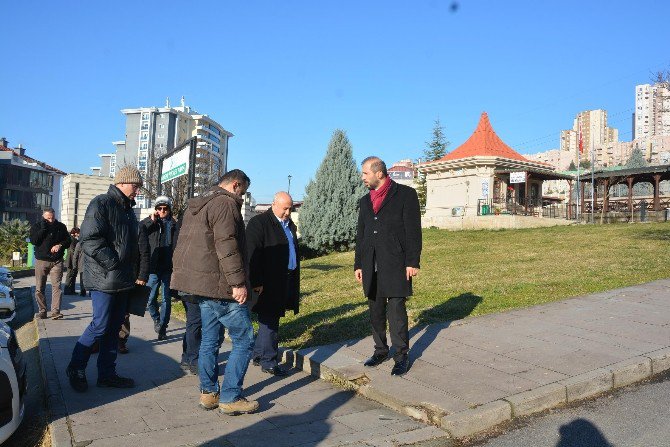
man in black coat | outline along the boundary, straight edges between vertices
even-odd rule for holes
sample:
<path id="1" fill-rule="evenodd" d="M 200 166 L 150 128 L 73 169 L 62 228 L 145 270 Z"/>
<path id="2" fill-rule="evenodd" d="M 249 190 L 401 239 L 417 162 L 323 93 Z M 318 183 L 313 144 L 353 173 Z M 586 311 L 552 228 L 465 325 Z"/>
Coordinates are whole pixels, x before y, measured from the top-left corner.
<path id="1" fill-rule="evenodd" d="M 139 223 L 139 241 L 141 252 L 149 256 L 141 256 L 140 264 L 139 279 L 146 282 L 151 291 L 148 299 L 147 308 L 154 322 L 154 329 L 158 336 L 158 340 L 165 340 L 167 327 L 170 321 L 171 309 L 170 280 L 173 268 L 172 258 L 178 234 L 177 223 L 172 214 L 172 200 L 166 196 L 158 196 L 154 205 L 156 211 Z M 159 310 L 157 299 L 159 287 L 161 288 L 162 303 Z"/>
<path id="2" fill-rule="evenodd" d="M 75 288 L 76 278 L 78 271 L 78 266 L 74 254 L 77 245 L 80 232 L 79 228 L 74 227 L 70 230 L 71 242 L 65 262 L 65 264 L 67 271 L 66 279 L 63 293 L 67 295 L 75 295 Z"/>
<path id="3" fill-rule="evenodd" d="M 84 254 L 84 284 L 91 292 L 93 319 L 76 343 L 66 373 L 74 390 L 83 393 L 88 387 L 85 371 L 94 343 L 99 342 L 99 352 L 97 360 L 98 374 L 97 385 L 101 387 L 130 388 L 134 386 L 134 380 L 117 375 L 116 365 L 119 331 L 127 311 L 127 300 L 137 281 L 139 261 L 138 222 L 132 207 L 135 203 L 134 199 L 143 182 L 139 171 L 133 166 L 124 166 L 115 173 L 114 185 L 110 185 L 108 192 L 95 197 L 88 206 L 81 228 L 79 243 Z"/>
<path id="4" fill-rule="evenodd" d="M 277 376 L 283 376 L 287 374 L 278 364 L 278 333 L 280 317 L 284 316 L 287 310 L 292 310 L 296 315 L 299 310 L 299 256 L 296 227 L 290 218 L 293 202 L 291 196 L 285 192 L 278 192 L 275 196 L 271 208 L 265 212 L 252 218 L 246 228 L 247 250 L 249 258 L 249 273 L 252 290 L 258 295 L 258 301 L 251 310 L 258 314 L 259 327 L 252 357 L 254 365 L 260 365 L 263 372 Z"/>
<path id="5" fill-rule="evenodd" d="M 50 277 L 52 287 L 51 314 L 51 319 L 62 319 L 63 315 L 59 312 L 62 296 L 61 287 L 63 272 L 63 257 L 65 249 L 69 247 L 72 241 L 65 225 L 55 219 L 55 212 L 53 208 L 45 208 L 41 219 L 32 226 L 30 232 L 30 241 L 35 247 L 35 272 L 36 282 L 35 297 L 39 310 L 37 317 L 44 320 L 47 316 L 45 290 L 47 277 Z"/>
<path id="6" fill-rule="evenodd" d="M 385 163 L 377 157 L 367 157 L 362 164 L 362 180 L 371 192 L 360 199 L 354 266 L 356 280 L 363 285 L 363 290 L 368 300 L 375 347 L 373 355 L 365 362 L 365 366 L 375 366 L 386 360 L 389 352 L 386 336 L 386 326 L 387 314 L 395 362 L 391 375 L 403 375 L 409 367 L 409 342 L 406 297 L 412 296 L 412 278 L 418 274 L 422 244 L 420 209 L 417 194 L 413 188 L 395 183 L 388 175 Z"/>

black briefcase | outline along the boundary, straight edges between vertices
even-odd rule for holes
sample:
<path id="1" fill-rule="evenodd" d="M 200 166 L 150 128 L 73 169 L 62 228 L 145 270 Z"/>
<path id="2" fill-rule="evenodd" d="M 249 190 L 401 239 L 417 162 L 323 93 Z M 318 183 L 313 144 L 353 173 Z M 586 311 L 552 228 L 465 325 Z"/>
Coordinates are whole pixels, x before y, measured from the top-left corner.
<path id="1" fill-rule="evenodd" d="M 151 288 L 145 285 L 136 284 L 134 288 L 129 292 L 128 296 L 127 309 L 127 313 L 143 317 L 145 314 L 147 303 Z"/>

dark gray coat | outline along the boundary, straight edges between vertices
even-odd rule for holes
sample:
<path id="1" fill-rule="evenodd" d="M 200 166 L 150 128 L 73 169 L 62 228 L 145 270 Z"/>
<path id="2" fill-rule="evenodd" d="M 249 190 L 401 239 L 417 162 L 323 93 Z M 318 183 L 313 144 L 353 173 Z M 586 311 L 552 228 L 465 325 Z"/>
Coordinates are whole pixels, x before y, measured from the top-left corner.
<path id="1" fill-rule="evenodd" d="M 92 290 L 97 290 L 108 293 L 113 293 L 133 289 L 138 275 L 139 256 L 138 233 L 138 222 L 132 208 L 134 201 L 125 196 L 116 186 L 110 185 L 108 192 L 95 197 L 88 206 L 81 228 L 79 244 L 83 252 L 84 258 L 83 280 L 86 288 Z"/>
<path id="2" fill-rule="evenodd" d="M 362 268 L 363 278 L 363 289 L 366 297 L 373 299 L 377 296 L 384 297 L 406 297 L 412 295 L 412 281 L 406 279 L 406 267 L 420 268 L 420 259 L 422 244 L 420 209 L 417 194 L 413 188 L 393 182 L 378 213 L 374 213 L 369 193 L 362 197 L 359 203 L 359 216 L 357 229 L 354 270 Z M 377 284 L 374 288 L 373 280 L 375 269 L 375 262 L 377 267 Z"/>

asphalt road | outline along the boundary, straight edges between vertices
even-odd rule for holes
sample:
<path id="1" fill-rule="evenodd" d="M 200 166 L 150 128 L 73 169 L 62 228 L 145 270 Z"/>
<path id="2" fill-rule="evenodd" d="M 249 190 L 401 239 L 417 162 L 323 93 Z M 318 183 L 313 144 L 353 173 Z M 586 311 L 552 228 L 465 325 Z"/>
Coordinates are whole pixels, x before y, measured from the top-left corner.
<path id="1" fill-rule="evenodd" d="M 555 410 L 547 414 L 527 419 L 500 436 L 481 442 L 477 442 L 469 446 L 496 447 L 517 447 L 522 446 L 545 447 L 597 447 L 626 446 L 663 447 L 670 446 L 670 407 L 669 403 L 670 391 L 670 373 L 653 381 L 625 388 L 614 393 L 572 407 Z"/>
<path id="2" fill-rule="evenodd" d="M 17 305 L 17 315 L 10 325 L 16 332 L 19 345 L 24 353 L 24 357 L 27 363 L 28 387 L 25 404 L 26 408 L 23 422 L 15 433 L 4 443 L 3 447 L 29 447 L 44 445 L 47 420 L 43 383 L 41 375 L 40 360 L 37 344 L 37 331 L 33 319 L 34 313 L 31 292 L 30 288 L 15 289 Z"/>

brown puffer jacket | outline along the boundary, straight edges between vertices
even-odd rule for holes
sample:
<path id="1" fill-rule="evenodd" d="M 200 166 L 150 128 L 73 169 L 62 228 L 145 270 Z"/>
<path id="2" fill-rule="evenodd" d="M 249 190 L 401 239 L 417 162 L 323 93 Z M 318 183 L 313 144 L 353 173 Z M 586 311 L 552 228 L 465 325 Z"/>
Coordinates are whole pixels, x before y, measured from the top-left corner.
<path id="1" fill-rule="evenodd" d="M 243 199 L 219 187 L 215 186 L 203 195 L 189 200 L 183 218 L 173 256 L 173 272 L 171 278 L 171 288 L 178 291 L 218 299 L 232 300 L 232 286 L 247 286 L 247 275 L 245 271 L 246 247 L 244 224 L 240 211 Z"/>

